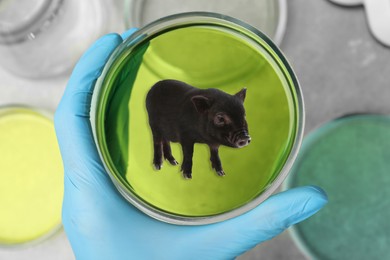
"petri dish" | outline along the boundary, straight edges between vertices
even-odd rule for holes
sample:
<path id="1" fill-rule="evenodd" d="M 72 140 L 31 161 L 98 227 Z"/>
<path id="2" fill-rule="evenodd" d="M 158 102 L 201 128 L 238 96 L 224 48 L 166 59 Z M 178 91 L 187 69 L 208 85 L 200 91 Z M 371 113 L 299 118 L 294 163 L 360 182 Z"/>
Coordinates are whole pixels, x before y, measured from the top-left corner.
<path id="1" fill-rule="evenodd" d="M 144 212 L 160 220 L 176 224 L 193 225 L 217 222 L 239 215 L 258 205 L 274 191 L 284 178 L 295 157 L 301 139 L 304 116 L 302 98 L 297 80 L 289 65 L 279 50 L 264 34 L 238 20 L 219 14 L 203 13 L 186 13 L 163 18 L 141 29 L 126 40 L 112 55 L 96 85 L 93 95 L 91 114 L 92 126 L 99 152 L 109 175 L 123 196 Z M 146 108 L 146 96 L 152 85 L 163 79 L 175 79 L 201 89 L 215 88 L 232 95 L 246 86 L 247 92 L 244 104 L 251 140 L 251 144 L 241 149 L 221 146 L 219 152 L 226 176 L 218 176 L 210 163 L 209 147 L 205 144 L 195 143 L 192 170 L 194 178 L 185 181 L 180 172 L 183 156 L 181 143 L 171 143 L 172 153 L 180 165 L 172 166 L 166 160 L 160 172 L 153 169 L 153 141 Z"/>
<path id="2" fill-rule="evenodd" d="M 178 13 L 200 11 L 220 13 L 239 19 L 255 27 L 271 38 L 279 46 L 282 41 L 285 30 L 287 19 L 287 4 L 286 0 L 246 0 L 242 1 L 228 0 L 199 0 L 195 1 L 191 0 L 166 0 L 162 6 L 159 0 L 125 0 L 125 21 L 128 28 L 135 27 L 142 27 L 151 22 L 160 18 Z"/>
<path id="3" fill-rule="evenodd" d="M 53 122 L 45 113 L 29 108 L 17 106 L 0 107 L 0 228 L 0 247 L 14 246 L 39 242 L 47 238 L 58 231 L 61 227 L 61 208 L 63 192 L 63 176 L 62 163 L 56 139 Z"/>
<path id="4" fill-rule="evenodd" d="M 115 31 L 122 32 L 124 28 L 123 18 L 121 14 L 123 3 L 119 1 L 111 1 L 99 0 L 88 2 L 73 0 L 5 0 L 0 2 L 0 54 L 1 58 L 0 65 L 5 70 L 17 76 L 28 78 L 38 79 L 55 77 L 69 73 L 83 52 L 98 38 L 104 34 Z"/>
<path id="5" fill-rule="evenodd" d="M 390 180 L 389 170 L 390 146 L 390 117 L 385 115 L 348 115 L 325 124 L 310 134 L 304 139 L 300 153 L 285 184 L 286 189 L 303 185 L 318 185 L 327 192 L 329 199 L 329 204 L 311 218 L 296 225 L 290 230 L 294 240 L 301 250 L 311 259 L 383 259 L 390 255 L 390 226 L 389 222 L 390 216 L 390 191 L 388 187 Z"/>

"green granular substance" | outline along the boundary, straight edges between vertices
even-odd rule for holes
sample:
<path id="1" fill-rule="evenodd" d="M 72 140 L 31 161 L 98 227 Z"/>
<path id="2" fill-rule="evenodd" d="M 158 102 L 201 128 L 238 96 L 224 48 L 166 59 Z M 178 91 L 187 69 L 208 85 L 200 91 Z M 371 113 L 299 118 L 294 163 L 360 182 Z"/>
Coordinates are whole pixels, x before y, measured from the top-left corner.
<path id="1" fill-rule="evenodd" d="M 117 171 L 117 178 L 140 198 L 155 207 L 174 214 L 189 216 L 204 216 L 217 214 L 229 211 L 245 204 L 263 192 L 272 182 L 280 171 L 290 153 L 296 127 L 296 105 L 295 95 L 292 91 L 292 83 L 282 79 L 281 70 L 277 71 L 276 66 L 264 52 L 255 48 L 236 35 L 232 35 L 221 29 L 210 28 L 205 26 L 193 26 L 173 30 L 165 33 L 142 44 L 124 58 L 118 69 L 112 73 L 111 85 L 106 108 L 105 131 L 106 140 L 111 159 Z M 236 93 L 243 87 L 247 87 L 247 96 L 244 104 L 252 142 L 247 147 L 240 149 L 220 147 L 220 157 L 227 176 L 220 178 L 210 166 L 208 145 L 195 143 L 193 161 L 193 180 L 185 180 L 180 173 L 180 165 L 174 167 L 165 161 L 161 171 L 155 171 L 152 166 L 153 152 L 153 142 L 148 120 L 145 104 L 146 95 L 153 84 L 162 79 L 174 79 L 183 81 L 199 88 L 218 88 L 230 94 Z M 172 154 L 181 165 L 182 159 L 181 144 L 172 143 Z"/>
<path id="2" fill-rule="evenodd" d="M 302 248 L 315 259 L 371 259 L 387 259 L 390 255 L 390 117 L 378 115 L 355 115 L 335 120 L 314 131 L 304 141 L 301 151 L 288 181 L 290 187 L 305 185 L 318 185 L 326 191 L 329 197 L 328 205 L 311 218 L 295 226 L 293 232 Z"/>

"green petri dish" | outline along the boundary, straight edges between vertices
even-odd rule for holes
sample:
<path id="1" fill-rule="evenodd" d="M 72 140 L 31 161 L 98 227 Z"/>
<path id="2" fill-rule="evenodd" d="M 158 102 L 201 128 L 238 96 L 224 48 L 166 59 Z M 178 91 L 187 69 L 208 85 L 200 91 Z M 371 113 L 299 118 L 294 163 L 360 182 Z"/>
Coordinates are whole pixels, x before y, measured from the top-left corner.
<path id="1" fill-rule="evenodd" d="M 390 191 L 388 187 L 390 183 L 389 171 L 390 167 L 390 117 L 383 115 L 350 115 L 327 123 L 310 134 L 305 138 L 300 152 L 285 185 L 286 189 L 303 185 L 318 185 L 326 191 L 329 197 L 328 205 L 311 218 L 294 226 L 291 230 L 295 242 L 310 259 L 386 259 L 390 254 L 390 223 Z"/>
<path id="2" fill-rule="evenodd" d="M 58 231 L 61 226 L 61 209 L 63 189 L 63 174 L 61 157 L 58 148 L 52 119 L 41 112 L 29 108 L 14 106 L 0 108 L 0 237 L 0 246 L 11 246 L 41 241 Z"/>
<path id="3" fill-rule="evenodd" d="M 138 208 L 155 218 L 171 223 L 192 225 L 211 223 L 237 216 L 259 204 L 273 192 L 285 177 L 294 159 L 301 140 L 303 125 L 303 107 L 301 93 L 295 76 L 283 55 L 267 37 L 252 27 L 236 19 L 213 13 L 185 13 L 164 18 L 148 25 L 137 32 L 121 44 L 111 57 L 97 83 L 93 94 L 92 125 L 99 152 L 108 172 L 122 195 Z M 175 79 L 203 89 L 215 88 L 233 95 L 245 86 L 248 91 L 244 104 L 252 142 L 246 148 L 238 149 L 221 146 L 219 152 L 226 174 L 223 178 L 217 175 L 210 165 L 208 145 L 195 143 L 192 168 L 193 179 L 185 181 L 180 172 L 180 166 L 173 166 L 166 162 L 160 171 L 155 171 L 152 166 L 153 152 L 153 144 L 152 133 L 149 126 L 145 102 L 146 96 L 152 85 L 163 79 Z M 171 143 L 173 155 L 180 165 L 183 159 L 180 143 Z"/>

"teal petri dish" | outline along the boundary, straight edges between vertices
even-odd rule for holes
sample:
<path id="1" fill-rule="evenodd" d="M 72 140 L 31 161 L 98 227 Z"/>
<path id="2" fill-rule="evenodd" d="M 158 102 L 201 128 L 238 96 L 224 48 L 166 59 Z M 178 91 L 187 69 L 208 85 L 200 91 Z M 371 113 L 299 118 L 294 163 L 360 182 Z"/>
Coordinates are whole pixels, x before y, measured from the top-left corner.
<path id="1" fill-rule="evenodd" d="M 281 184 L 293 162 L 299 148 L 304 122 L 303 102 L 298 82 L 285 57 L 269 38 L 251 26 L 228 16 L 212 13 L 197 12 L 179 14 L 158 20 L 144 27 L 131 36 L 118 47 L 108 61 L 95 87 L 93 95 L 91 114 L 92 127 L 98 150 L 108 173 L 121 194 L 131 203 L 144 212 L 157 219 L 174 224 L 193 225 L 213 223 L 237 216 L 253 208 L 266 199 Z M 180 171 L 183 155 L 180 143 L 171 142 L 172 153 L 180 165 L 171 165 L 165 161 L 161 170 L 153 170 L 153 140 L 146 108 L 147 93 L 155 83 L 167 79 L 179 80 L 203 90 L 213 88 L 233 95 L 246 86 L 247 92 L 244 103 L 251 141 L 250 145 L 240 149 L 220 145 L 219 154 L 226 176 L 218 176 L 211 165 L 209 147 L 204 143 L 195 143 L 194 148 L 191 180 L 184 179 Z"/>
<path id="2" fill-rule="evenodd" d="M 329 203 L 313 217 L 296 225 L 290 230 L 294 240 L 301 250 L 311 259 L 386 259 L 390 254 L 390 191 L 389 187 L 390 181 L 389 171 L 390 167 L 390 117 L 383 115 L 350 115 L 327 123 L 310 134 L 304 140 L 298 157 L 284 186 L 287 189 L 304 185 L 318 185 L 328 193 Z"/>

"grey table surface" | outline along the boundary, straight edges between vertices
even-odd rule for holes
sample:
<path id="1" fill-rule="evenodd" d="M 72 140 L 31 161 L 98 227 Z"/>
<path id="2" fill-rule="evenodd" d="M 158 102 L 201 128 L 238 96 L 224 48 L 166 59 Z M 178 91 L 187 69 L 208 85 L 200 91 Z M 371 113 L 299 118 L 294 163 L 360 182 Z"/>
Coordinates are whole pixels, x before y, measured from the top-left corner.
<path id="1" fill-rule="evenodd" d="M 365 112 L 390 114 L 390 49 L 380 44 L 370 35 L 363 7 L 345 8 L 332 4 L 326 0 L 288 0 L 288 19 L 286 31 L 281 47 L 297 74 L 302 87 L 306 106 L 306 134 L 325 122 L 346 114 Z M 67 77 L 48 80 L 32 81 L 16 78 L 0 69 L 0 105 L 15 103 L 19 103 L 54 111 L 60 99 L 66 84 Z M 60 232 L 51 239 L 38 245 L 19 248 L 0 248 L 0 259 L 62 259 L 66 260 L 74 259 L 71 249 L 64 232 Z M 259 259 L 289 259 L 294 260 L 305 259 L 304 255 L 298 250 L 287 231 L 275 238 L 260 245 L 239 257 L 240 260 Z"/>
<path id="2" fill-rule="evenodd" d="M 325 122 L 344 115 L 354 113 L 373 113 L 390 114 L 390 49 L 383 46 L 372 37 L 369 31 L 363 7 L 348 8 L 335 5 L 325 0 L 289 0 L 288 5 L 288 22 L 284 39 L 281 47 L 295 70 L 302 87 L 305 102 L 306 118 L 305 133 L 311 132 Z M 305 259 L 304 255 L 296 247 L 287 231 L 275 238 L 260 245 L 240 257 L 241 260 L 248 259 L 285 259 L 294 260 Z"/>

